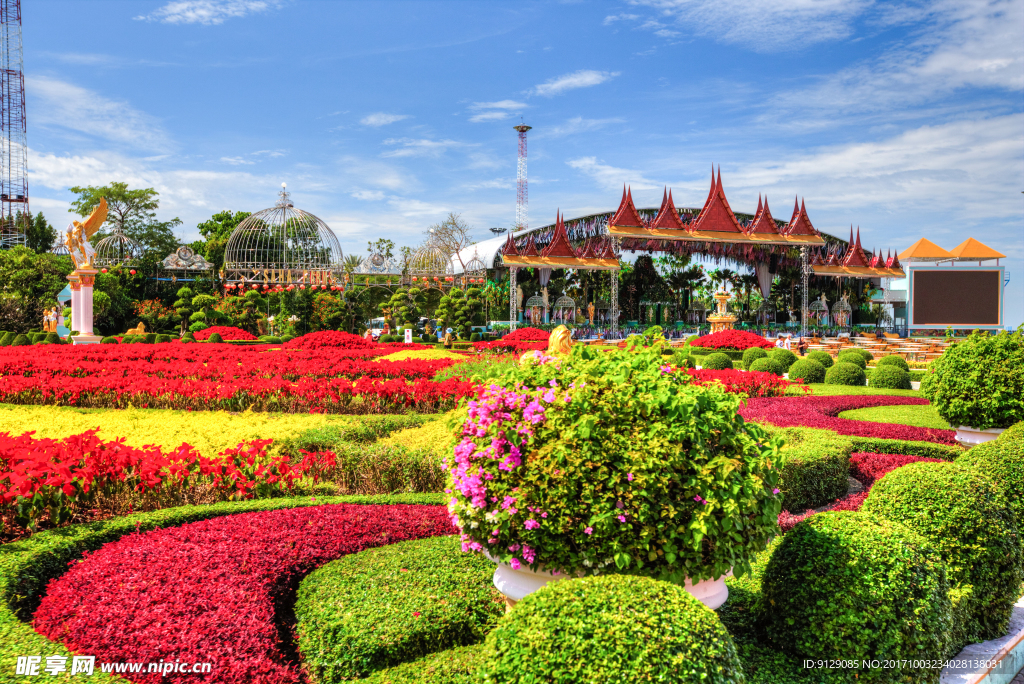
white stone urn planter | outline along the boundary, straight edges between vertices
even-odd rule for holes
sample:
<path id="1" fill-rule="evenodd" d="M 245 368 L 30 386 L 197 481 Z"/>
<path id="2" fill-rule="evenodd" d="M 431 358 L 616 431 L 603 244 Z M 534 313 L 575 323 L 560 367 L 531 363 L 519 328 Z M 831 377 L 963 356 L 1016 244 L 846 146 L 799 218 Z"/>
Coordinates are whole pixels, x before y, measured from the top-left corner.
<path id="1" fill-rule="evenodd" d="M 567 575 L 562 574 L 555 576 L 552 572 L 543 570 L 535 571 L 524 565 L 515 570 L 508 563 L 500 563 L 488 554 L 484 554 L 497 565 L 493 578 L 493 584 L 505 597 L 506 605 L 510 608 L 527 595 L 536 591 L 549 583 L 566 579 Z M 728 597 L 728 589 L 725 583 L 725 578 L 732 575 L 731 569 L 727 575 L 716 579 L 699 581 L 695 586 L 688 577 L 685 581 L 684 589 L 713 611 L 724 604 Z"/>
<path id="2" fill-rule="evenodd" d="M 990 441 L 997 439 L 1004 429 L 994 428 L 981 430 L 968 426 L 961 425 L 957 427 L 955 439 L 964 446 L 968 448 Z"/>

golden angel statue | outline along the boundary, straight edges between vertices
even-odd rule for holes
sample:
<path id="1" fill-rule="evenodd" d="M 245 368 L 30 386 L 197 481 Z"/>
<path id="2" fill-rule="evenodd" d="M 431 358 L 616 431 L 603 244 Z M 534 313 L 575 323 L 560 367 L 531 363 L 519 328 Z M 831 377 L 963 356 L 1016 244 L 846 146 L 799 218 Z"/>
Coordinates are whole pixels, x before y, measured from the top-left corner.
<path id="1" fill-rule="evenodd" d="M 90 238 L 96 234 L 107 218 L 107 205 L 105 198 L 101 198 L 100 202 L 87 219 L 83 223 L 73 220 L 66 229 L 64 243 L 73 259 L 77 270 L 92 268 L 96 253 L 89 241 Z"/>

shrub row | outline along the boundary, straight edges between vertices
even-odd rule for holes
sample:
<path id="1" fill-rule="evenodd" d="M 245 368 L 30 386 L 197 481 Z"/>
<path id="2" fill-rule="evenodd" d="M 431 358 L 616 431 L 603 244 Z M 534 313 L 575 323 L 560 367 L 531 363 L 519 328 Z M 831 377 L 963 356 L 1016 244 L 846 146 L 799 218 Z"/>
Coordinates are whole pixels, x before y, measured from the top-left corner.
<path id="1" fill-rule="evenodd" d="M 851 439 L 827 430 L 794 427 L 784 428 L 765 426 L 769 433 L 781 437 L 785 442 L 782 452 L 785 458 L 779 485 L 783 497 L 782 506 L 785 511 L 795 512 L 822 506 L 845 494 L 848 488 L 849 459 L 854 447 Z"/>

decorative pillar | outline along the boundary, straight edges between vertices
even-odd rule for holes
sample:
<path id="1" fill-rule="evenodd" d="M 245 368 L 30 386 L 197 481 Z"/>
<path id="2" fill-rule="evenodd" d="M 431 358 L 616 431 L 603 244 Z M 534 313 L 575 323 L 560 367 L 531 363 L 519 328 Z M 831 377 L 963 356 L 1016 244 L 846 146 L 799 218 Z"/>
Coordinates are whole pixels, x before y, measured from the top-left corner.
<path id="1" fill-rule="evenodd" d="M 72 291 L 72 329 L 77 330 L 79 334 L 73 338 L 74 344 L 96 344 L 101 341 L 101 337 L 94 334 L 93 327 L 93 289 L 95 277 L 98 271 L 94 269 L 78 269 L 68 277 Z"/>
<path id="2" fill-rule="evenodd" d="M 80 332 L 80 328 L 79 323 L 82 309 L 81 304 L 81 282 L 80 284 L 77 272 L 67 276 L 71 293 L 71 302 L 72 314 L 70 328 L 71 332 Z"/>
<path id="3" fill-rule="evenodd" d="M 517 267 L 512 266 L 510 269 L 510 313 L 509 317 L 510 323 L 510 331 L 516 330 L 518 319 L 517 286 Z"/>

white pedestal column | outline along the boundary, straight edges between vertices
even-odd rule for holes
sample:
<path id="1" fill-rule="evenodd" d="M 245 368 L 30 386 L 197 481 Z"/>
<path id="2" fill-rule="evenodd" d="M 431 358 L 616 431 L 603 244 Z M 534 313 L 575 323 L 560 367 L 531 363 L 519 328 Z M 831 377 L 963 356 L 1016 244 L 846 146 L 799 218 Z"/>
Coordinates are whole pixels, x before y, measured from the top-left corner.
<path id="1" fill-rule="evenodd" d="M 81 311 L 81 296 L 80 283 L 76 272 L 66 277 L 70 281 L 72 317 L 71 315 L 70 332 L 80 331 L 79 324 L 79 319 Z"/>
<path id="2" fill-rule="evenodd" d="M 98 272 L 94 269 L 79 269 L 75 273 L 78 277 L 79 284 L 78 299 L 78 306 L 73 305 L 73 322 L 80 334 L 74 338 L 74 344 L 98 344 L 102 338 L 94 334 L 93 327 L 93 289 L 95 277 Z M 76 294 L 72 284 L 73 294 Z"/>

